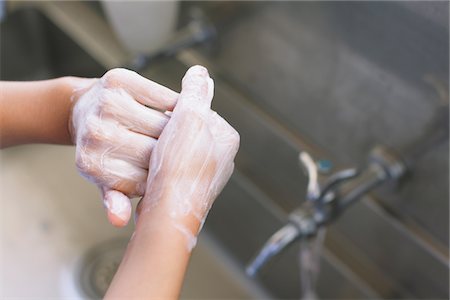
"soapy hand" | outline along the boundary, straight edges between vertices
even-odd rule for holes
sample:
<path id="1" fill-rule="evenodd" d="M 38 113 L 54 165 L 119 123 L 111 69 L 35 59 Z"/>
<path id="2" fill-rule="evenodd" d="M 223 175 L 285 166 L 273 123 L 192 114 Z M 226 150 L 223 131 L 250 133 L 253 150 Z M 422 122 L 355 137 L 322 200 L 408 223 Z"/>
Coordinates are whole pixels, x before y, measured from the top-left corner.
<path id="1" fill-rule="evenodd" d="M 153 151 L 150 163 L 146 193 L 139 206 L 139 213 L 143 214 L 159 206 L 163 207 L 166 213 L 173 221 L 173 226 L 186 235 L 189 250 L 195 245 L 196 237 L 212 204 L 227 182 L 233 171 L 234 165 L 234 159 L 239 146 L 239 134 L 226 121 L 210 108 L 213 95 L 214 84 L 206 69 L 200 66 L 194 66 L 188 70 L 182 81 L 182 89 L 178 102 L 168 123 L 164 129 Z"/>
<path id="2" fill-rule="evenodd" d="M 101 78 L 86 82 L 86 86 L 81 87 L 74 92 L 73 99 L 73 105 L 69 129 L 76 147 L 76 165 L 81 174 L 100 188 L 109 219 L 112 224 L 118 226 L 125 226 L 130 218 L 132 208 L 129 197 L 142 196 L 145 191 L 150 157 L 157 139 L 170 118 L 165 112 L 173 109 L 179 95 L 171 90 L 144 78 L 134 72 L 124 69 L 114 69 L 109 71 Z"/>

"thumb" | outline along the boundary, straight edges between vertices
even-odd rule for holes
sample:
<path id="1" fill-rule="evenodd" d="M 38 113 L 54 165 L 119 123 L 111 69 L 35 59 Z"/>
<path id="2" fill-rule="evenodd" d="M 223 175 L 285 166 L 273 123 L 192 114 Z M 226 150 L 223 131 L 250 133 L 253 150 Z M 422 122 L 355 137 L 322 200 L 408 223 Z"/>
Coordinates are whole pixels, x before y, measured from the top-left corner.
<path id="1" fill-rule="evenodd" d="M 205 109 L 209 109 L 211 106 L 211 102 L 213 97 L 214 89 L 214 82 L 209 76 L 207 69 L 201 66 L 196 65 L 188 69 L 188 70 L 182 80 L 182 88 L 179 101 L 181 106 L 185 105 L 189 107 L 196 107 Z"/>
<path id="2" fill-rule="evenodd" d="M 118 191 L 105 188 L 102 188 L 102 192 L 104 205 L 107 211 L 107 215 L 109 222 L 113 225 L 117 227 L 123 227 L 127 224 L 130 219 L 132 211 L 131 201 L 126 195 Z"/>

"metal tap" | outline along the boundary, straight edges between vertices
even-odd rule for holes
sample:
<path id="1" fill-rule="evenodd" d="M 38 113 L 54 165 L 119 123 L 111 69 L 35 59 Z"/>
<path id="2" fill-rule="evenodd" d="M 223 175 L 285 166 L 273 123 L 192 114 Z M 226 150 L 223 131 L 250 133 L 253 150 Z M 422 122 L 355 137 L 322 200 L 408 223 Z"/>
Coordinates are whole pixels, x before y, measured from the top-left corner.
<path id="1" fill-rule="evenodd" d="M 199 8 L 194 7 L 189 12 L 190 22 L 179 30 L 171 37 L 167 43 L 152 53 L 148 54 L 140 54 L 133 58 L 127 66 L 127 68 L 137 71 L 141 71 L 145 69 L 154 62 L 160 59 L 174 56 L 179 52 L 184 49 L 192 47 L 196 45 L 211 42 L 217 37 L 217 31 L 214 25 Z"/>
<path id="2" fill-rule="evenodd" d="M 396 181 L 405 174 L 406 168 L 401 159 L 392 151 L 382 146 L 378 146 L 371 151 L 368 161 L 365 167 L 359 170 L 355 168 L 343 169 L 328 175 L 328 168 L 324 168 L 324 161 L 316 161 L 306 152 L 300 152 L 299 160 L 308 177 L 306 201 L 289 215 L 287 224 L 271 236 L 246 269 L 247 275 L 254 276 L 263 265 L 273 257 L 281 252 L 297 240 L 314 236 L 320 227 L 332 221 L 350 205 L 376 187 L 388 181 Z"/>
<path id="3" fill-rule="evenodd" d="M 248 275 L 254 276 L 261 267 L 274 256 L 280 253 L 295 241 L 305 238 L 309 238 L 315 235 L 320 227 L 327 224 L 339 216 L 349 206 L 375 188 L 387 182 L 396 182 L 406 174 L 424 154 L 441 144 L 448 141 L 449 135 L 449 109 L 447 96 L 445 103 L 437 107 L 434 116 L 422 134 L 409 144 L 401 148 L 401 157 L 394 151 L 384 146 L 376 146 L 370 153 L 366 165 L 360 169 L 352 168 L 340 170 L 330 175 L 328 164 L 323 161 L 316 161 L 306 152 L 300 152 L 299 160 L 308 177 L 306 199 L 299 208 L 290 213 L 287 224 L 270 237 L 263 247 L 246 269 Z"/>

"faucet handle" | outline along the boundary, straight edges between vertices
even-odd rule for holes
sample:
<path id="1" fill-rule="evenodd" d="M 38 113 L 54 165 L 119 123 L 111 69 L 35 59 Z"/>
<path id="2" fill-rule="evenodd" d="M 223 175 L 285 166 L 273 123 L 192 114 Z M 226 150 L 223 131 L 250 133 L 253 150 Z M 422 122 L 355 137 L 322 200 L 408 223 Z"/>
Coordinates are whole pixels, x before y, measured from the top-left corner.
<path id="1" fill-rule="evenodd" d="M 343 169 L 334 173 L 327 178 L 326 179 L 323 186 L 322 190 L 322 194 L 325 196 L 327 193 L 331 191 L 337 186 L 341 183 L 347 180 L 351 179 L 355 177 L 359 174 L 359 171 L 355 168 L 346 168 L 348 169 Z"/>
<path id="2" fill-rule="evenodd" d="M 329 171 L 330 164 L 326 164 L 323 160 L 319 161 L 315 161 L 309 153 L 302 151 L 299 155 L 300 164 L 308 177 L 307 195 L 306 196 L 308 201 L 302 203 L 301 206 L 289 214 L 288 221 L 286 225 L 273 234 L 258 253 L 249 264 L 246 269 L 247 275 L 254 276 L 263 265 L 274 256 L 277 255 L 298 239 L 308 238 L 316 234 L 319 227 L 330 220 L 335 212 L 333 203 L 331 203 L 335 198 L 334 188 L 338 186 L 341 182 L 354 177 L 358 174 L 356 169 L 344 169 L 329 175 L 325 175 L 323 171 Z"/>
<path id="3" fill-rule="evenodd" d="M 307 191 L 306 198 L 311 201 L 317 200 L 320 196 L 321 192 L 320 189 L 318 177 L 319 177 L 317 164 L 312 157 L 308 152 L 302 151 L 299 155 L 299 159 L 300 165 L 307 175 L 308 179 Z"/>
<path id="4" fill-rule="evenodd" d="M 307 193 L 306 198 L 311 201 L 318 202 L 325 202 L 325 196 L 335 188 L 342 182 L 356 177 L 359 173 L 357 169 L 353 168 L 342 169 L 329 175 L 323 174 L 328 172 L 331 167 L 330 163 L 326 164 L 326 169 L 324 170 L 324 160 L 316 161 L 308 152 L 302 151 L 299 155 L 299 159 L 300 165 L 307 175 L 308 177 Z"/>

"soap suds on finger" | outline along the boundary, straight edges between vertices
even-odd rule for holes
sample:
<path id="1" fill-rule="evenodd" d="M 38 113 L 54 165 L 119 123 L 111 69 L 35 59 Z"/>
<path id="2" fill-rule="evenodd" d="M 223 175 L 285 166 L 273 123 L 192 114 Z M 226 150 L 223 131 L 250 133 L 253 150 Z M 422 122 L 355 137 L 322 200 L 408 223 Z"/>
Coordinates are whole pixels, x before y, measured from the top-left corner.
<path id="1" fill-rule="evenodd" d="M 110 221 L 113 225 L 121 227 L 127 224 L 131 216 L 132 207 L 129 198 L 123 194 L 117 191 L 112 190 L 106 192 L 104 198 L 104 204 L 106 209 L 108 213 L 108 217 Z"/>

